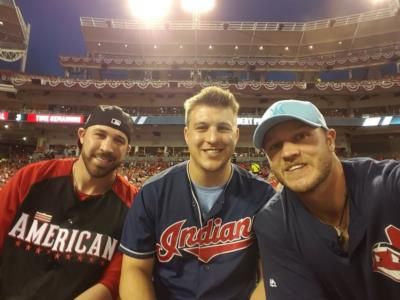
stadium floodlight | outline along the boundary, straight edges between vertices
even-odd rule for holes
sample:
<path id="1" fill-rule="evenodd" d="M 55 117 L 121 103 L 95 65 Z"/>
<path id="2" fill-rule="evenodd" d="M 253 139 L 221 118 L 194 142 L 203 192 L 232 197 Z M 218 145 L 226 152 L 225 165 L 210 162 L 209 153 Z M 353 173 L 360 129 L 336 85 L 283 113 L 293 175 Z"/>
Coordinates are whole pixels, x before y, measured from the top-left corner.
<path id="1" fill-rule="evenodd" d="M 171 8 L 172 4 L 172 0 L 130 0 L 129 2 L 131 11 L 134 16 L 144 20 L 152 22 L 164 18 L 169 12 Z"/>
<path id="2" fill-rule="evenodd" d="M 181 6 L 184 11 L 195 14 L 203 13 L 207 12 L 211 10 L 215 7 L 215 0 L 181 0 Z"/>
<path id="3" fill-rule="evenodd" d="M 380 4 L 386 1 L 387 0 L 371 0 L 372 4 Z"/>

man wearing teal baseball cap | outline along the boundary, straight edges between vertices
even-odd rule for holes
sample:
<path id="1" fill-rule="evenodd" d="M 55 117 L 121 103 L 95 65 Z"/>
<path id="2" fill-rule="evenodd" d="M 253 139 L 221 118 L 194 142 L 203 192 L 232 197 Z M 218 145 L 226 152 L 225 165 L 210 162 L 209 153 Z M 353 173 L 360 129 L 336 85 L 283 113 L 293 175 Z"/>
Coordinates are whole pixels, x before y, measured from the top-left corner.
<path id="1" fill-rule="evenodd" d="M 275 103 L 266 111 L 255 131 L 253 138 L 254 146 L 265 151 L 272 172 L 284 187 L 282 191 L 274 196 L 256 216 L 254 225 L 262 258 L 267 299 L 272 300 L 310 299 L 315 300 L 353 299 L 358 300 L 389 299 L 398 299 L 400 294 L 400 163 L 394 160 L 378 161 L 367 158 L 358 158 L 342 161 L 335 154 L 336 131 L 328 127 L 324 118 L 316 106 L 310 102 L 295 100 L 283 100 Z"/>

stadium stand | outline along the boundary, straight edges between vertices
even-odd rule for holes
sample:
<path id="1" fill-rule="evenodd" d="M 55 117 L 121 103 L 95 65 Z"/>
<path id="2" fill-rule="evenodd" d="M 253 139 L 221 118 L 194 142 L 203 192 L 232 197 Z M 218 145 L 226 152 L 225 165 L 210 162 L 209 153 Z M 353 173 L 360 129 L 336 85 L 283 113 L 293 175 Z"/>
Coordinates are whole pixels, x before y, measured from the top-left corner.
<path id="1" fill-rule="evenodd" d="M 307 22 L 249 22 L 173 21 L 154 23 L 150 26 L 139 21 L 81 17 L 80 24 L 87 53 L 85 57 L 61 56 L 59 60 L 66 74 L 62 77 L 24 73 L 24 67 L 30 29 L 13 1 L 1 1 L 0 20 L 8 20 L 0 28 L 0 35 L 14 37 L 13 43 L 0 43 L 0 59 L 21 60 L 21 71 L 0 70 L 0 156 L 18 162 L 17 155 L 42 159 L 50 152 L 60 156 L 72 154 L 76 140 L 76 130 L 85 120 L 89 111 L 97 104 L 115 104 L 124 107 L 133 117 L 135 124 L 134 146 L 128 162 L 133 167 L 126 170 L 127 175 L 137 171 L 135 164 L 151 163 L 156 170 L 186 157 L 187 150 L 182 137 L 183 121 L 182 102 L 203 87 L 215 85 L 230 89 L 237 97 L 241 106 L 239 123 L 241 135 L 237 150 L 239 163 L 247 164 L 253 161 L 263 161 L 262 155 L 253 148 L 250 137 L 263 111 L 278 99 L 291 98 L 311 100 L 328 116 L 328 123 L 338 130 L 338 152 L 343 156 L 356 155 L 373 155 L 377 157 L 397 157 L 400 153 L 400 136 L 398 128 L 400 121 L 400 17 L 398 1 L 393 1 L 386 7 L 357 14 Z"/>

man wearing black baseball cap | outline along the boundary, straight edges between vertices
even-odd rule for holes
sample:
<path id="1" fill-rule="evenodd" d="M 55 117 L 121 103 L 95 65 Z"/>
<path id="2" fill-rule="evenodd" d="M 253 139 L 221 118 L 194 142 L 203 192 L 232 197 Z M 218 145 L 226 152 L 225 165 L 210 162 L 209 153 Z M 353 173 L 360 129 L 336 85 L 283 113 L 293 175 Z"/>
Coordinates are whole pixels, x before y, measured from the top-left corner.
<path id="1" fill-rule="evenodd" d="M 121 265 L 121 255 L 117 250 L 123 223 L 128 207 L 138 190 L 117 173 L 117 169 L 129 151 L 133 123 L 131 117 L 119 107 L 102 105 L 95 108 L 83 127 L 78 129 L 78 143 L 82 149 L 78 159 L 57 159 L 31 164 L 21 169 L 4 187 L 0 192 L 0 299 L 76 299 L 111 299 L 117 296 Z"/>
<path id="2" fill-rule="evenodd" d="M 120 107 L 116 106 L 102 105 L 98 105 L 92 112 L 88 117 L 85 123 L 84 127 L 85 129 L 91 126 L 96 125 L 102 125 L 110 127 L 118 130 L 123 132 L 126 136 L 128 140 L 129 145 L 133 128 L 133 122 L 131 116 L 123 111 Z M 78 143 L 81 147 L 81 144 L 78 140 Z"/>
<path id="3" fill-rule="evenodd" d="M 254 226 L 263 263 L 267 299 L 274 300 L 349 300 L 374 300 L 379 299 L 392 300 L 399 299 L 400 291 L 400 201 L 400 163 L 394 160 L 378 161 L 367 158 L 355 158 L 341 161 L 335 154 L 336 131 L 328 127 L 324 118 L 316 106 L 310 102 L 297 100 L 283 100 L 275 103 L 267 109 L 255 131 L 253 138 L 254 146 L 265 151 L 272 172 L 284 187 L 281 193 L 277 193 L 255 217 Z"/>
<path id="4" fill-rule="evenodd" d="M 92 177 L 108 181 L 115 177 L 114 171 L 119 167 L 121 161 L 130 150 L 130 140 L 133 129 L 133 122 L 130 116 L 117 106 L 110 106 L 100 105 L 95 108 L 88 118 L 83 128 L 78 128 L 78 145 L 82 146 L 80 158 L 77 163 L 78 168 L 89 172 Z"/>

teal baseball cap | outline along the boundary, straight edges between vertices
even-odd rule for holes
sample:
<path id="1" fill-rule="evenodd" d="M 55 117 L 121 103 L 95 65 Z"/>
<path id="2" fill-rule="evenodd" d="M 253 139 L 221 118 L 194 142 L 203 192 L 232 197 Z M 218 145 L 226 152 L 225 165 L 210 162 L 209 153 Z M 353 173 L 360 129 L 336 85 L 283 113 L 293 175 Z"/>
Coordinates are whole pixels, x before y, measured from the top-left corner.
<path id="1" fill-rule="evenodd" d="M 273 127 L 283 122 L 290 120 L 297 120 L 313 127 L 320 127 L 328 129 L 326 122 L 323 116 L 316 106 L 309 101 L 293 100 L 282 100 L 275 103 L 268 108 L 263 115 L 258 125 L 255 130 L 253 137 L 253 143 L 256 148 L 262 149 L 265 134 Z"/>

